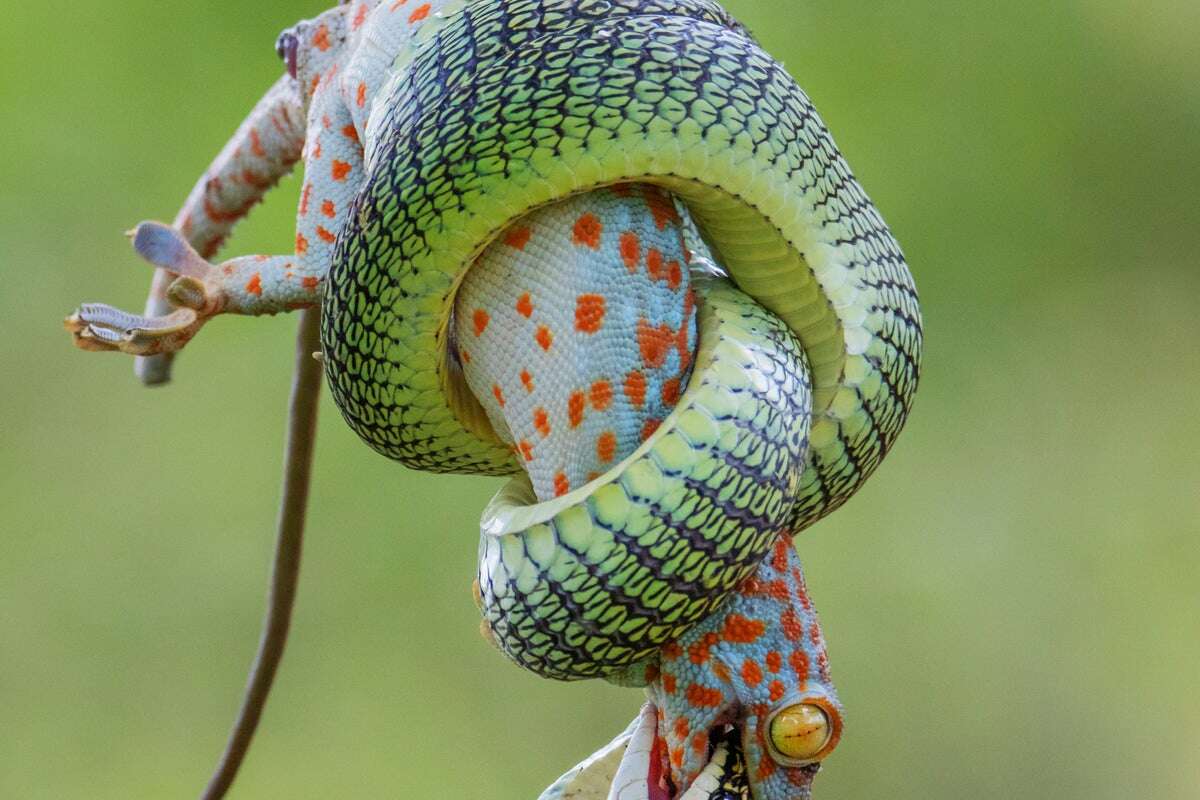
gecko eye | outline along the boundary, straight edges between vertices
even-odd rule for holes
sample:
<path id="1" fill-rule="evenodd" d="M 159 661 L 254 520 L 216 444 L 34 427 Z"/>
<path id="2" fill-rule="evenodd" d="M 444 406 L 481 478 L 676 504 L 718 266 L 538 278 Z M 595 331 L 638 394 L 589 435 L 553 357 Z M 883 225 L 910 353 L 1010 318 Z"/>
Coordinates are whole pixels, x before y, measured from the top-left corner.
<path id="1" fill-rule="evenodd" d="M 296 35 L 289 30 L 282 33 L 278 38 L 275 45 L 276 52 L 280 58 L 286 64 L 287 72 L 293 78 L 297 78 L 297 55 L 299 40 Z"/>
<path id="2" fill-rule="evenodd" d="M 801 766 L 822 760 L 835 748 L 841 733 L 841 719 L 836 707 L 826 701 L 813 699 L 786 707 L 776 713 L 769 723 L 768 733 L 770 748 L 775 759 L 786 766 Z"/>

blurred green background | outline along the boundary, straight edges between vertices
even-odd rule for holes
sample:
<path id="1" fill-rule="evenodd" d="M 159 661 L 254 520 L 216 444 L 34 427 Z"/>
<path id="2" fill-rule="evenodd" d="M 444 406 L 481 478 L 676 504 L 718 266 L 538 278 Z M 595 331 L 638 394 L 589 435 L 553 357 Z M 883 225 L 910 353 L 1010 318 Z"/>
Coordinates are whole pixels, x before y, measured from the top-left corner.
<path id="1" fill-rule="evenodd" d="M 905 248 L 921 290 L 927 329 L 926 370 L 911 424 L 883 468 L 852 503 L 799 539 L 848 715 L 847 736 L 817 784 L 818 798 L 1195 798 L 1200 796 L 1200 200 L 1200 5 L 1188 0 L 928 1 L 729 0 L 728 4 L 804 85 Z M 8 3 L 0 33 L 0 107 L 6 109 L 0 175 L 0 366 L 0 798 L 161 798 L 196 796 L 222 747 L 256 642 L 271 549 L 294 319 L 219 319 L 186 350 L 171 387 L 150 391 L 134 383 L 129 358 L 76 352 L 58 321 L 82 299 L 140 308 L 149 276 L 120 233 L 141 218 L 170 219 L 193 181 L 280 67 L 271 47 L 278 30 L 321 9 L 311 1 Z M 526 799 L 618 731 L 639 707 L 639 693 L 603 685 L 547 683 L 513 668 L 480 639 L 470 593 L 479 513 L 497 481 L 416 475 L 386 461 L 356 441 L 326 397 L 295 638 L 235 798 L 393 797 Z M 230 254 L 287 250 L 297 185 L 291 180 L 236 233 Z"/>

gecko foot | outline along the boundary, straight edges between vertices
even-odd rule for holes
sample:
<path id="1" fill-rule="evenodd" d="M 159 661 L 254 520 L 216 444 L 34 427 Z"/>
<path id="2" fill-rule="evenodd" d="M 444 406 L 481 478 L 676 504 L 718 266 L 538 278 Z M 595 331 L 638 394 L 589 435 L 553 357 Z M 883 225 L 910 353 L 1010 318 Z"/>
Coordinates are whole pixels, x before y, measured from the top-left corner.
<path id="1" fill-rule="evenodd" d="M 178 309 L 163 316 L 144 316 L 129 313 L 105 304 L 84 304 L 64 320 L 64 326 L 73 336 L 76 346 L 88 351 L 117 351 L 144 356 L 178 351 L 191 339 L 207 320 L 221 310 L 223 293 L 218 288 L 218 269 L 200 256 L 174 228 L 158 222 L 142 222 L 130 234 L 135 251 L 145 260 L 180 276 L 168 287 L 167 296 Z"/>
<path id="2" fill-rule="evenodd" d="M 136 355 L 148 355 L 177 351 L 194 335 L 202 323 L 195 310 L 184 308 L 160 317 L 148 317 L 131 314 L 105 304 L 83 304 L 64 321 L 65 328 L 72 333 L 76 346 L 88 351 L 118 351 Z"/>

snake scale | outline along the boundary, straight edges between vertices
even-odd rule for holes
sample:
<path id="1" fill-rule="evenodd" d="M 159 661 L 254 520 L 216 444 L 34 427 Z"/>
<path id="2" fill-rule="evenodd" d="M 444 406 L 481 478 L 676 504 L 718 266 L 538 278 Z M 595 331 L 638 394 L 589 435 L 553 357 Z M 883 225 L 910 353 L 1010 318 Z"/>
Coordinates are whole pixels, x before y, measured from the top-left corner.
<path id="1" fill-rule="evenodd" d="M 486 634 L 512 661 L 543 676 L 568 680 L 597 677 L 648 687 L 648 709 L 614 745 L 567 775 L 543 797 L 601 797 L 600 774 L 622 800 L 808 797 L 812 775 L 839 738 L 842 724 L 820 632 L 789 538 L 843 504 L 877 467 L 905 423 L 920 372 L 922 329 L 915 287 L 899 247 L 797 83 L 720 6 L 707 0 L 398 0 L 344 4 L 285 32 L 277 46 L 288 67 L 202 179 L 172 227 L 146 222 L 134 232 L 135 250 L 162 269 L 146 317 L 86 304 L 67 323 L 81 348 L 133 352 L 152 375 L 216 313 L 260 314 L 320 305 L 323 366 L 334 398 L 350 427 L 375 450 L 416 470 L 513 477 L 483 513 L 477 595 Z M 306 164 L 294 253 L 207 263 L 235 222 L 302 157 Z M 565 306 L 589 280 L 606 288 L 579 294 L 569 335 L 537 319 L 570 319 Z M 593 372 L 589 387 L 543 403 L 539 394 Z M 525 249 L 540 214 L 558 250 Z M 542 371 L 505 385 L 526 355 L 541 357 Z M 507 317 L 482 307 L 503 295 Z M 543 451 L 566 466 L 543 469 Z"/>

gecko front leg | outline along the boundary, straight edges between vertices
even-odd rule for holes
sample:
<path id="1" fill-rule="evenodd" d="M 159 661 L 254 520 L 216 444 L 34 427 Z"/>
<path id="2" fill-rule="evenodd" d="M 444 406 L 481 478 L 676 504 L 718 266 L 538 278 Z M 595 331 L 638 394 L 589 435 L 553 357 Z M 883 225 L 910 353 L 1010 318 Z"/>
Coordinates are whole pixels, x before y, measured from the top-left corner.
<path id="1" fill-rule="evenodd" d="M 194 186 L 172 223 L 204 258 L 213 258 L 232 229 L 301 158 L 305 132 L 303 103 L 297 80 L 285 73 L 272 85 Z M 165 269 L 156 269 L 143 314 L 148 317 L 170 316 L 176 309 L 168 296 L 168 288 L 178 276 Z M 169 381 L 172 352 L 137 358 L 135 373 L 148 386 Z"/>
<path id="2" fill-rule="evenodd" d="M 144 221 L 132 233 L 134 249 L 144 259 L 158 268 L 146 315 L 132 314 L 104 304 L 83 304 L 64 323 L 81 349 L 124 352 L 140 356 L 168 356 L 184 347 L 210 318 L 222 313 L 253 315 L 271 314 L 317 305 L 330 264 L 334 244 L 363 177 L 360 135 L 344 102 L 338 79 L 351 27 L 345 7 L 339 7 L 283 32 L 277 48 L 287 67 L 287 74 L 268 92 L 195 188 L 173 226 Z M 235 224 L 303 154 L 306 177 L 299 204 L 294 254 L 237 257 L 215 265 L 207 261 Z M 166 380 L 166 362 L 158 357 L 139 366 L 139 373 L 149 383 Z"/>
<path id="3" fill-rule="evenodd" d="M 258 315 L 309 307 L 318 302 L 323 272 L 309 261 L 292 256 L 259 255 L 235 258 L 215 266 L 201 257 L 175 228 L 155 221 L 140 224 L 132 233 L 134 249 L 143 258 L 166 272 L 180 276 L 167 286 L 166 298 L 176 310 L 157 316 L 134 315 L 104 304 L 84 304 L 65 321 L 80 348 L 91 350 L 115 350 L 141 356 L 178 352 L 212 316 L 222 313 Z"/>

